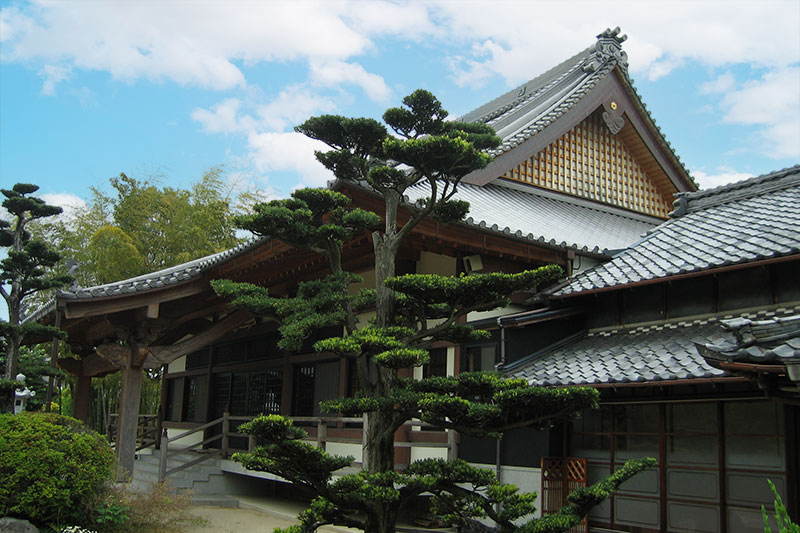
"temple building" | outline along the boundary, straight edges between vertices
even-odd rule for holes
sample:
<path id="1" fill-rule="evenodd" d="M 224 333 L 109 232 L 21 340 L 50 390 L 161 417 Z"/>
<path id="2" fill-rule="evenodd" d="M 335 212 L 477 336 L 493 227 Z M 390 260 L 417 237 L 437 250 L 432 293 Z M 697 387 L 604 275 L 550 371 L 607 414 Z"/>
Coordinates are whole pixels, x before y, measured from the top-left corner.
<path id="1" fill-rule="evenodd" d="M 760 503 L 771 503 L 765 478 L 773 479 L 797 518 L 798 464 L 797 322 L 787 318 L 800 313 L 800 170 L 796 167 L 718 189 L 701 192 L 659 129 L 629 77 L 623 36 L 618 29 L 603 31 L 589 48 L 459 119 L 490 124 L 502 139 L 488 167 L 464 177 L 456 197 L 471 203 L 467 220 L 450 225 L 427 220 L 411 232 L 398 256 L 397 273 L 469 274 L 475 272 L 515 272 L 548 264 L 561 265 L 567 277 L 558 286 L 540 294 L 517 293 L 508 308 L 469 315 L 468 322 L 491 331 L 491 340 L 473 345 L 437 345 L 428 364 L 412 371 L 418 377 L 495 369 L 545 387 L 587 383 L 601 390 L 603 406 L 571 424 L 546 431 L 518 430 L 501 440 L 473 439 L 412 424 L 396 433 L 396 468 L 425 456 L 458 457 L 495 468 L 503 480 L 539 492 L 570 458 L 581 459 L 585 483 L 603 475 L 629 457 L 656 456 L 659 465 L 625 484 L 619 495 L 594 511 L 586 526 L 601 531 L 747 531 L 760 529 Z M 249 441 L 235 432 L 237 424 L 262 412 L 294 416 L 326 450 L 361 457 L 361 428 L 358 420 L 321 418 L 318 401 L 352 394 L 359 387 L 352 367 L 332 354 L 313 352 L 311 338 L 298 353 L 279 350 L 277 324 L 232 309 L 210 289 L 209 281 L 223 278 L 260 284 L 276 296 L 293 293 L 299 282 L 325 276 L 328 267 L 324 257 L 271 239 L 256 239 L 227 251 L 132 279 L 60 293 L 55 303 L 31 318 L 62 326 L 76 359 L 61 359 L 60 365 L 78 377 L 75 415 L 87 417 L 91 378 L 122 371 L 123 387 L 117 443 L 120 465 L 133 472 L 142 369 L 164 367 L 161 422 L 170 441 L 199 448 L 246 449 Z M 374 285 L 372 239 L 365 233 L 344 244 L 343 267 Z M 351 197 L 355 206 L 381 212 L 379 198 L 365 186 L 337 181 L 330 186 Z M 231 480 L 255 475 L 223 457 L 215 463 Z M 411 210 L 426 191 L 420 186 L 403 199 L 403 209 Z M 774 340 L 769 320 L 785 328 Z"/>

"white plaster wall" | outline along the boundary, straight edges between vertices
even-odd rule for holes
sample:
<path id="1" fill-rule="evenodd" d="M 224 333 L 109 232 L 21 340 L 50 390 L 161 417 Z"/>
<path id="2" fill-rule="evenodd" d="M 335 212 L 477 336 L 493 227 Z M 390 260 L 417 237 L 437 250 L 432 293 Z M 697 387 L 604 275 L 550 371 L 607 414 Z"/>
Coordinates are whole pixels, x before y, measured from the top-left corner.
<path id="1" fill-rule="evenodd" d="M 447 459 L 447 448 L 443 447 L 433 447 L 415 446 L 411 447 L 410 458 L 411 462 L 423 459 L 434 458 Z"/>
<path id="2" fill-rule="evenodd" d="M 362 448 L 360 444 L 326 442 L 326 451 L 332 454 L 342 456 L 353 456 L 355 462 L 362 462 Z"/>
<path id="3" fill-rule="evenodd" d="M 455 275 L 457 270 L 457 261 L 455 257 L 440 255 L 429 252 L 421 252 L 419 261 L 417 263 L 417 273 L 422 274 L 430 274 Z"/>
<path id="4" fill-rule="evenodd" d="M 170 448 L 183 448 L 201 442 L 203 439 L 203 432 L 201 431 L 183 438 L 169 444 Z M 186 428 L 181 429 L 175 428 L 168 428 L 168 437 L 171 439 L 190 430 Z"/>
<path id="5" fill-rule="evenodd" d="M 541 489 L 541 468 L 509 466 L 505 465 L 501 467 L 500 482 L 514 484 L 523 492 L 534 492 L 540 495 Z M 490 470 L 495 471 L 495 464 L 489 464 L 469 463 L 473 466 Z M 533 517 L 541 517 L 541 512 L 538 497 L 536 503 L 536 511 Z"/>
<path id="6" fill-rule="evenodd" d="M 351 293 L 355 293 L 364 288 L 371 289 L 375 289 L 375 272 L 374 270 L 375 269 L 357 273 L 363 278 L 363 282 L 359 283 L 354 283 L 349 286 L 349 290 Z"/>
<path id="7" fill-rule="evenodd" d="M 182 372 L 186 370 L 185 365 L 186 367 L 186 356 L 182 356 L 170 363 L 169 362 L 167 373 L 173 373 Z"/>

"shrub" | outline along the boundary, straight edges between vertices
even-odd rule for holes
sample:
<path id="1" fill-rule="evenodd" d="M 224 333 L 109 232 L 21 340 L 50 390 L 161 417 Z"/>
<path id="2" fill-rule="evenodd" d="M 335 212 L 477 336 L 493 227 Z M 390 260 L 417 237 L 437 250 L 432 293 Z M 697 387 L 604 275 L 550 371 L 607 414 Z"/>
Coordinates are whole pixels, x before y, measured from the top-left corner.
<path id="1" fill-rule="evenodd" d="M 22 413 L 18 415 L 0 415 L 0 516 L 12 516 L 26 519 L 39 526 L 58 524 L 89 524 L 95 508 L 104 495 L 114 472 L 115 464 L 114 454 L 105 438 L 90 430 L 77 420 L 49 413 Z"/>
<path id="2" fill-rule="evenodd" d="M 140 532 L 157 533 L 180 533 L 182 525 L 199 521 L 190 512 L 192 503 L 190 492 L 177 493 L 165 483 L 153 484 L 150 491 L 144 493 L 130 492 L 119 486 L 114 486 L 96 508 L 93 529 L 100 533 L 136 533 Z"/>
<path id="3" fill-rule="evenodd" d="M 790 518 L 787 510 L 783 502 L 781 497 L 772 481 L 768 479 L 767 481 L 774 496 L 774 500 L 775 518 L 778 525 L 778 529 L 779 533 L 800 533 L 800 525 L 793 523 Z M 763 504 L 761 510 L 766 533 L 772 533 L 767 512 Z"/>

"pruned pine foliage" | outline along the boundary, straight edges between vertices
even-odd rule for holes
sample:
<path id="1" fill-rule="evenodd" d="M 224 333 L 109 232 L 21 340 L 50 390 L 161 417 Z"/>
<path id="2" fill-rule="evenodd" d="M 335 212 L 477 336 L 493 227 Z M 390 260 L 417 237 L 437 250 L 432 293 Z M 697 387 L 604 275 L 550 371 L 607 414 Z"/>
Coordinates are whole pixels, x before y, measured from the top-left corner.
<path id="1" fill-rule="evenodd" d="M 6 257 L 0 260 L 0 292 L 8 308 L 8 321 L 0 320 L 0 336 L 5 346 L 5 363 L 0 386 L 0 411 L 12 409 L 10 401 L 13 396 L 9 391 L 16 387 L 10 381 L 17 375 L 20 344 L 29 336 L 51 337 L 55 335 L 63 336 L 63 332 L 55 328 L 29 322 L 23 323 L 25 301 L 36 293 L 64 286 L 71 281 L 71 276 L 52 274 L 52 268 L 61 257 L 43 241 L 32 237 L 28 229 L 28 223 L 62 213 L 62 208 L 49 205 L 40 198 L 31 195 L 39 189 L 37 185 L 17 183 L 10 189 L 0 189 L 5 199 L 1 204 L 11 216 L 11 220 L 0 219 L 0 247 L 6 248 Z"/>
<path id="2" fill-rule="evenodd" d="M 335 457 L 302 440 L 306 433 L 281 416 L 260 416 L 239 430 L 256 437 L 258 445 L 252 452 L 234 455 L 248 469 L 270 472 L 312 491 L 317 497 L 289 531 L 306 533 L 326 524 L 344 525 L 381 533 L 394 532 L 398 510 L 409 498 L 432 493 L 434 506 L 452 525 L 487 515 L 504 531 L 563 531 L 573 525 L 623 481 L 650 463 L 632 461 L 610 478 L 580 494 L 558 515 L 516 526 L 512 523 L 533 513 L 534 494 L 521 494 L 516 487 L 499 484 L 492 473 L 474 468 L 463 461 L 426 460 L 413 463 L 404 473 L 394 472 L 394 432 L 412 418 L 474 436 L 497 436 L 510 429 L 525 427 L 540 428 L 575 417 L 580 410 L 597 405 L 597 392 L 591 388 L 548 389 L 529 386 L 524 380 L 510 380 L 489 372 L 415 380 L 399 376 L 401 370 L 426 364 L 429 348 L 437 341 L 460 343 L 479 341 L 488 335 L 463 323 L 465 315 L 506 305 L 512 292 L 535 291 L 555 281 L 561 274 L 560 267 L 548 266 L 516 274 L 490 273 L 465 276 L 395 275 L 394 265 L 401 243 L 414 227 L 430 216 L 446 222 L 462 221 L 468 211 L 468 203 L 454 199 L 461 178 L 491 161 L 484 151 L 500 142 L 488 125 L 444 121 L 447 115 L 436 98 L 426 91 L 417 91 L 403 100 L 404 107 L 388 109 L 383 118 L 394 134 L 378 121 L 327 115 L 310 119 L 295 129 L 332 147 L 330 151 L 316 153 L 318 160 L 340 180 L 355 181 L 375 191 L 384 201 L 384 216 L 351 207 L 348 197 L 332 190 L 310 189 L 295 191 L 291 198 L 255 205 L 252 214 L 238 218 L 238 224 L 258 235 L 277 239 L 297 248 L 317 252 L 328 257 L 331 274 L 318 280 L 300 282 L 294 297 L 273 297 L 261 286 L 224 280 L 213 281 L 214 290 L 238 307 L 279 320 L 283 349 L 298 350 L 306 338 L 327 326 L 342 326 L 345 335 L 318 340 L 313 348 L 353 361 L 362 391 L 354 397 L 323 402 L 323 411 L 354 416 L 367 415 L 362 472 L 332 479 L 333 472 L 351 464 L 353 457 Z M 344 243 L 371 231 L 375 257 L 376 289 L 352 291 L 350 286 L 362 277 L 342 270 Z M 429 197 L 411 206 L 405 195 L 407 188 L 425 182 Z M 375 317 L 366 327 L 355 318 L 362 310 L 375 310 Z M 401 225 L 397 214 L 402 207 L 409 215 Z"/>

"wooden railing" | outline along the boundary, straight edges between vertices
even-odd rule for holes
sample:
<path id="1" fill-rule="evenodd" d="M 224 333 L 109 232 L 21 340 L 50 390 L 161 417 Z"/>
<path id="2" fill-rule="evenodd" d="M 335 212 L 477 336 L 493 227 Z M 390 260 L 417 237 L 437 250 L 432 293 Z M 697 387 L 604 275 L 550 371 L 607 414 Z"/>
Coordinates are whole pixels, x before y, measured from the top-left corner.
<path id="1" fill-rule="evenodd" d="M 225 412 L 222 417 L 169 438 L 165 427 L 161 438 L 159 476 L 159 481 L 163 481 L 167 476 L 216 456 L 229 457 L 234 451 L 252 451 L 256 445 L 256 438 L 233 430 L 241 423 L 253 420 L 253 416 L 233 416 Z M 309 434 L 307 441 L 315 443 L 318 448 L 325 450 L 330 443 L 364 445 L 364 417 L 291 417 L 296 426 L 304 428 Z M 438 430 L 434 433 L 423 431 L 408 431 L 408 440 L 395 442 L 395 448 L 411 448 L 415 447 L 434 448 L 446 448 L 448 460 L 457 458 L 457 434 L 453 431 L 443 432 L 433 425 L 418 421 L 408 421 L 403 426 L 421 430 L 432 428 Z M 167 465 L 169 457 L 179 453 L 194 450 L 200 448 L 204 449 L 206 453 L 182 465 L 169 469 Z M 219 433 L 184 447 L 175 447 L 174 443 L 201 432 L 211 430 L 220 425 Z M 247 438 L 246 448 L 231 445 L 232 438 Z M 218 447 L 209 447 L 213 443 L 218 443 Z M 361 467 L 360 462 L 352 466 Z M 169 449 L 172 442 L 173 450 Z"/>
<path id="2" fill-rule="evenodd" d="M 153 446 L 158 447 L 161 432 L 160 429 L 159 417 L 155 414 L 139 414 L 137 420 L 137 428 L 136 447 L 135 452 Z M 107 438 L 112 444 L 116 442 L 116 435 L 119 415 L 115 413 L 111 413 L 109 419 Z"/>

